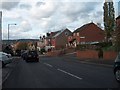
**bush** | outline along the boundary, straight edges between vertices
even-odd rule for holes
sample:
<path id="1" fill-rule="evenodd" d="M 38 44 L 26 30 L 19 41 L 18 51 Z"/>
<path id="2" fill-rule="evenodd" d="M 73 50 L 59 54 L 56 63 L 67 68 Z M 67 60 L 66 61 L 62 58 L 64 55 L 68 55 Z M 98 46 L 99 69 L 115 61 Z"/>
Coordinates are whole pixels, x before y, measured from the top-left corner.
<path id="1" fill-rule="evenodd" d="M 107 42 L 109 43 L 105 42 L 101 42 L 103 43 L 92 44 L 98 46 L 102 48 L 104 47 L 108 47 L 112 46 L 112 42 Z"/>
<path id="2" fill-rule="evenodd" d="M 45 47 L 44 49 L 43 47 L 40 51 L 41 54 L 46 53 Z"/>
<path id="3" fill-rule="evenodd" d="M 86 44 L 79 44 L 81 45 L 77 45 L 76 50 L 86 50 L 86 46 L 87 48 Z"/>

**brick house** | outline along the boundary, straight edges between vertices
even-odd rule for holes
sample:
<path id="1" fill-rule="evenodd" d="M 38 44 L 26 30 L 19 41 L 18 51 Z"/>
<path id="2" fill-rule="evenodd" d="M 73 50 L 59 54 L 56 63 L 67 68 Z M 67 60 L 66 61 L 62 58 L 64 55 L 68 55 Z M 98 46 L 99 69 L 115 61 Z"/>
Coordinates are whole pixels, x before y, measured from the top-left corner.
<path id="1" fill-rule="evenodd" d="M 70 30 L 66 29 L 65 30 L 55 31 L 57 32 L 52 32 L 51 31 L 50 36 L 46 37 L 45 41 L 46 39 L 46 46 L 51 46 L 55 48 L 56 49 L 58 49 L 65 48 L 67 43 L 68 43 L 68 37 L 72 32 Z"/>
<path id="2" fill-rule="evenodd" d="M 72 39 L 75 44 L 75 46 L 79 44 L 91 44 L 96 43 L 103 42 L 105 38 L 104 30 L 103 30 L 95 24 L 92 22 L 87 24 L 86 24 L 79 28 L 74 31 L 72 36 L 73 37 L 69 36 L 69 41 L 70 43 L 70 39 L 71 37 L 71 41 Z"/>
<path id="3" fill-rule="evenodd" d="M 116 19 L 116 25 L 119 26 L 120 26 L 120 14 Z"/>

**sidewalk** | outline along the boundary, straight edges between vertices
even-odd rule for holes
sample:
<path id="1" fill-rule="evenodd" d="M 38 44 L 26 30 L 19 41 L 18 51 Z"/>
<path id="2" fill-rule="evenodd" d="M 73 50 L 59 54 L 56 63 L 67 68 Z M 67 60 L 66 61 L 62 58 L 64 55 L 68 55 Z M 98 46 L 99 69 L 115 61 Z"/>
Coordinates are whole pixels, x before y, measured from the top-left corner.
<path id="1" fill-rule="evenodd" d="M 12 63 L 8 64 L 3 68 L 2 69 L 2 83 L 6 80 L 12 71 L 15 67 L 19 61 L 18 59 L 21 59 L 18 57 L 13 57 L 13 59 Z"/>
<path id="2" fill-rule="evenodd" d="M 104 67 L 105 65 L 108 66 L 113 67 L 114 63 L 115 60 L 110 60 L 96 59 L 81 59 L 77 58 L 75 54 L 69 54 L 71 55 L 68 54 L 66 55 L 63 56 L 63 57 L 71 59 L 74 59 L 71 61 L 78 62 L 79 62 L 91 64 L 103 65 Z"/>
<path id="3" fill-rule="evenodd" d="M 89 62 L 98 64 L 102 64 L 113 65 L 114 64 L 114 60 L 109 60 L 97 59 L 88 59 L 82 60 L 84 59 L 78 59 L 81 61 Z"/>

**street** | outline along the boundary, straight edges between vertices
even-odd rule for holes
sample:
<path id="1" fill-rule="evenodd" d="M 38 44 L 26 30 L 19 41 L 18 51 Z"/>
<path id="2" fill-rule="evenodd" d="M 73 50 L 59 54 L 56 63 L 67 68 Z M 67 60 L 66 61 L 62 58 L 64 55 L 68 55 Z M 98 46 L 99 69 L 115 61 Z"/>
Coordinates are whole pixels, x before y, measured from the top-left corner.
<path id="1" fill-rule="evenodd" d="M 67 57 L 63 56 L 59 57 L 53 57 L 41 56 L 39 62 L 34 62 L 26 63 L 24 60 L 20 59 L 16 66 L 7 79 L 3 84 L 2 88 L 120 88 L 119 84 L 116 81 L 114 77 L 113 70 L 113 68 L 109 67 L 101 66 L 96 64 L 96 65 L 89 64 L 83 63 L 78 61 L 78 62 L 75 61 L 75 57 L 73 60 L 72 56 Z"/>

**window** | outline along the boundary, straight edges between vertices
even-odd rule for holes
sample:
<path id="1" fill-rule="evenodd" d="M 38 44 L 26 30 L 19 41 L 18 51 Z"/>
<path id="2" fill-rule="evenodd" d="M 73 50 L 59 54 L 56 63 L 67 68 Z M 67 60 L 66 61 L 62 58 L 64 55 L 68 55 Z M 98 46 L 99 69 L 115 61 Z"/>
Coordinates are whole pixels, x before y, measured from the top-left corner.
<path id="1" fill-rule="evenodd" d="M 78 31 L 77 36 L 79 36 L 79 32 Z"/>
<path id="2" fill-rule="evenodd" d="M 50 41 L 50 39 L 47 40 Z"/>
<path id="3" fill-rule="evenodd" d="M 86 38 L 84 37 L 79 37 L 82 38 Z"/>
<path id="4" fill-rule="evenodd" d="M 75 32 L 74 35 L 75 37 Z"/>
<path id="5" fill-rule="evenodd" d="M 65 32 L 65 35 L 68 36 L 68 32 Z"/>
<path id="6" fill-rule="evenodd" d="M 72 36 L 70 36 L 69 39 L 72 39 Z"/>
<path id="7" fill-rule="evenodd" d="M 85 44 L 85 42 L 81 42 L 81 44 Z"/>

